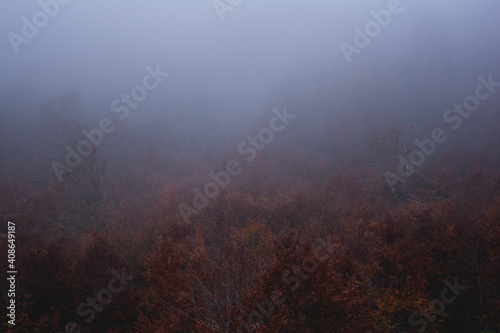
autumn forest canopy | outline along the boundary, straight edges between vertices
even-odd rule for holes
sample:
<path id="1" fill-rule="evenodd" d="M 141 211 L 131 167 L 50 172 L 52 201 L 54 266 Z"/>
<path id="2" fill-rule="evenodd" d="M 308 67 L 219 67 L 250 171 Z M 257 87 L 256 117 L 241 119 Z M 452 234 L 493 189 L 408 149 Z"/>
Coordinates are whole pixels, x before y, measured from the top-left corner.
<path id="1" fill-rule="evenodd" d="M 500 68 L 499 3 L 492 1 L 362 1 L 347 3 L 320 1 L 216 1 L 192 2 L 43 0 L 29 4 L 6 0 L 0 4 L 0 29 L 5 37 L 0 52 L 0 178 L 0 276 L 3 280 L 1 331 L 12 332 L 412 332 L 500 333 Z"/>

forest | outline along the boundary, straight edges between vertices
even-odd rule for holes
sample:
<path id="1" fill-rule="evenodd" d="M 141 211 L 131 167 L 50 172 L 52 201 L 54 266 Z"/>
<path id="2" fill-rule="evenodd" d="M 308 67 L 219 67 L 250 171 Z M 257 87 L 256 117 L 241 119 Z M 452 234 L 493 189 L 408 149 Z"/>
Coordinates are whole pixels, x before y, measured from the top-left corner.
<path id="1" fill-rule="evenodd" d="M 31 4 L 6 1 L 0 4 L 0 29 L 6 37 L 1 48 L 0 127 L 0 277 L 6 281 L 2 287 L 0 332 L 58 333 L 123 332 L 361 332 L 384 333 L 435 332 L 500 333 L 500 41 L 498 16 L 500 5 L 493 1 L 363 1 L 348 3 L 320 1 L 241 1 L 169 2 L 108 1 L 96 2 L 45 0 Z"/>

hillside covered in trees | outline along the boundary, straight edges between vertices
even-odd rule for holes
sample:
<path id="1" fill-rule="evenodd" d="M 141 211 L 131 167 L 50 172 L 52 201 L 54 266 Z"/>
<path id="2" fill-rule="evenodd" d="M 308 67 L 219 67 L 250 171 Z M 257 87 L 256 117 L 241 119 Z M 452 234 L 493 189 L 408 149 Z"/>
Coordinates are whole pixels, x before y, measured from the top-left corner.
<path id="1" fill-rule="evenodd" d="M 500 42 L 497 17 L 500 7 L 492 1 L 427 4 L 414 1 L 364 1 L 351 5 L 275 1 L 267 7 L 261 2 L 213 1 L 204 8 L 191 4 L 162 5 L 131 2 L 87 5 L 52 1 L 52 20 L 28 43 L 14 42 L 20 54 L 9 51 L 11 67 L 1 66 L 7 78 L 0 88 L 0 255 L 2 286 L 2 332 L 380 332 L 500 332 Z M 133 20 L 136 32 L 117 18 L 111 34 L 97 37 L 84 34 L 78 42 L 68 36 L 81 30 L 78 13 L 96 13 L 96 25 L 108 26 L 109 15 Z M 120 56 L 118 33 L 127 32 L 131 38 L 124 43 L 137 48 Z M 81 60 L 76 52 L 93 45 L 99 54 Z M 44 49 L 70 44 L 45 62 Z M 21 17 L 37 10 L 9 5 Z M 202 20 L 194 28 L 179 16 Z M 166 23 L 163 39 L 151 33 Z M 206 29 L 210 42 L 200 35 L 199 29 Z M 162 8 L 167 18 L 155 15 Z"/>

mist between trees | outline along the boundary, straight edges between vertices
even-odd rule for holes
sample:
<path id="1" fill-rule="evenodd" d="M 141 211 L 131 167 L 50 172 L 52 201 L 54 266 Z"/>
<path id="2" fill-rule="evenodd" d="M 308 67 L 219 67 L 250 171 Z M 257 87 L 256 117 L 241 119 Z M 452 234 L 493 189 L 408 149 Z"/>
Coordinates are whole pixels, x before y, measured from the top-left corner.
<path id="1" fill-rule="evenodd" d="M 500 68 L 499 3 L 494 1 L 290 1 L 286 0 L 218 1 L 77 1 L 41 0 L 37 2 L 0 1 L 0 25 L 5 47 L 0 49 L 0 244 L 2 268 L 14 254 L 17 272 L 1 275 L 10 282 L 1 301 L 6 332 L 374 332 L 450 332 L 487 333 L 499 331 L 500 149 Z M 15 226 L 15 245 L 12 232 L 7 238 L 8 222 Z"/>

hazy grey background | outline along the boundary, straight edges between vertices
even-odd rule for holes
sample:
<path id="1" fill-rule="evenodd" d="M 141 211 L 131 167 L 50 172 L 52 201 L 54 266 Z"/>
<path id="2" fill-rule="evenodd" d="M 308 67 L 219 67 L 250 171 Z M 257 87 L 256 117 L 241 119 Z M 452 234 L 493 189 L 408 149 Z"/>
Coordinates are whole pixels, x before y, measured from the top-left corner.
<path id="1" fill-rule="evenodd" d="M 340 42 L 353 43 L 354 26 L 364 27 L 372 18 L 369 11 L 386 9 L 388 1 L 301 1 L 245 0 L 231 12 L 226 12 L 224 21 L 220 20 L 210 1 L 96 1 L 75 0 L 60 6 L 59 13 L 26 44 L 21 44 L 19 54 L 14 52 L 7 37 L 9 31 L 21 35 L 22 16 L 30 17 L 40 9 L 37 1 L 1 0 L 0 5 L 0 30 L 2 38 L 0 53 L 0 133 L 2 166 L 21 150 L 20 138 L 27 138 L 37 119 L 38 108 L 44 100 L 72 89 L 81 94 L 81 112 L 84 116 L 83 128 L 93 128 L 101 118 L 112 117 L 110 103 L 141 83 L 148 65 L 154 68 L 157 64 L 171 75 L 132 112 L 126 125 L 147 139 L 143 142 L 165 145 L 167 131 L 174 137 L 170 146 L 187 147 L 181 143 L 199 135 L 197 151 L 213 150 L 224 144 L 235 146 L 248 133 L 257 129 L 254 119 L 268 119 L 271 108 L 287 105 L 290 112 L 301 116 L 287 137 L 298 142 L 311 141 L 319 146 L 329 144 L 329 130 L 348 116 L 358 112 L 361 117 L 373 117 L 374 124 L 385 121 L 377 115 L 389 110 L 418 125 L 419 115 L 435 112 L 437 119 L 454 101 L 461 101 L 475 88 L 477 75 L 500 76 L 500 2 L 493 0 L 471 1 L 400 1 L 403 9 L 359 55 L 354 55 L 352 63 L 347 63 L 339 47 Z"/>

